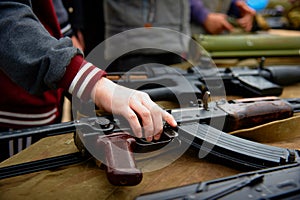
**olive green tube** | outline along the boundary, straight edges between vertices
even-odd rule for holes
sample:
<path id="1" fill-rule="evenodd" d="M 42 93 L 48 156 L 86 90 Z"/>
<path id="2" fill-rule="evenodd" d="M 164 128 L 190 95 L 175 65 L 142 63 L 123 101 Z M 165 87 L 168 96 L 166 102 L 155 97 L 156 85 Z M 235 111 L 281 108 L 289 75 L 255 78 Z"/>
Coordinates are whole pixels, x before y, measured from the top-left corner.
<path id="1" fill-rule="evenodd" d="M 294 50 L 300 50 L 300 36 L 284 36 L 265 34 L 261 34 L 229 35 L 205 35 L 201 34 L 199 35 L 193 35 L 194 39 L 208 52 L 233 51 L 247 51 L 262 50 L 266 50 L 271 52 L 275 50 L 291 50 L 294 55 Z"/>
<path id="2" fill-rule="evenodd" d="M 250 57 L 281 57 L 287 56 L 285 57 L 294 56 L 300 56 L 300 49 L 293 49 L 291 50 L 259 50 L 249 51 L 251 50 L 243 51 L 215 51 L 209 52 L 209 55 L 213 58 L 231 58 Z"/>

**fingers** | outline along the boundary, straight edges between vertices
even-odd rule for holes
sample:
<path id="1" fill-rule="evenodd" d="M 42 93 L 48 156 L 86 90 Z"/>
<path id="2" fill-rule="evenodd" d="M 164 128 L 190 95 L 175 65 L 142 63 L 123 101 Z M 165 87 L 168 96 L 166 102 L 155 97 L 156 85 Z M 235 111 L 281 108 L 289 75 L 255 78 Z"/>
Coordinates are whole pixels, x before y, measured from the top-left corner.
<path id="1" fill-rule="evenodd" d="M 224 30 L 231 31 L 235 28 L 228 22 L 227 18 L 228 16 L 224 14 L 220 14 L 220 16 L 219 23 L 221 24 L 220 28 L 219 33 L 222 33 Z"/>
<path id="2" fill-rule="evenodd" d="M 231 31 L 235 28 L 227 21 L 223 21 L 223 28 L 226 30 Z"/>
<path id="3" fill-rule="evenodd" d="M 177 126 L 177 123 L 172 115 L 167 112 L 160 107 L 155 103 L 150 100 L 150 98 L 143 101 L 144 104 L 147 109 L 149 109 L 151 113 L 152 120 L 151 120 L 153 124 L 148 124 L 146 125 L 153 126 L 153 132 L 149 131 L 148 133 L 146 128 L 144 135 L 145 134 L 147 137 L 145 138 L 149 141 L 153 140 L 152 139 L 152 134 L 154 139 L 155 140 L 159 140 L 161 135 L 163 132 L 163 121 L 166 121 L 170 126 L 175 127 Z"/>
<path id="4" fill-rule="evenodd" d="M 136 137 L 141 138 L 142 138 L 143 134 L 142 133 L 142 128 L 140 123 L 138 117 L 134 111 L 130 109 L 128 109 L 127 113 L 129 114 L 123 114 L 123 115 L 127 120 L 129 122 L 130 126 L 132 129 L 132 130 Z"/>
<path id="5" fill-rule="evenodd" d="M 142 121 L 144 133 L 144 135 L 147 141 L 151 141 L 158 138 L 159 139 L 161 134 L 163 130 L 162 113 L 162 109 L 150 99 L 148 95 L 143 95 L 140 105 L 139 103 L 137 108 L 140 108 L 140 110 L 136 110 L 136 111 L 139 115 Z"/>
<path id="6" fill-rule="evenodd" d="M 243 17 L 237 20 L 237 21 L 242 28 L 246 31 L 248 32 L 251 31 L 252 27 L 253 20 L 252 16 L 247 15 Z"/>
<path id="7" fill-rule="evenodd" d="M 157 130 L 155 127 L 156 120 L 154 116 L 153 115 L 154 110 L 149 109 L 143 104 L 139 102 L 136 102 L 133 108 L 138 115 L 140 117 L 143 128 L 144 135 L 147 140 L 148 141 L 152 141 L 153 137 L 157 132 Z"/>
<path id="8" fill-rule="evenodd" d="M 173 116 L 169 113 L 168 112 L 163 110 L 163 118 L 169 125 L 173 127 L 177 127 L 177 123 Z"/>
<path id="9" fill-rule="evenodd" d="M 170 126 L 175 127 L 177 127 L 177 123 L 173 116 L 166 111 L 161 109 L 162 119 L 167 122 Z M 156 134 L 154 137 L 155 140 L 159 140 L 161 135 L 162 134 Z"/>
<path id="10" fill-rule="evenodd" d="M 222 33 L 222 32 L 227 30 L 228 31 L 232 31 L 234 27 L 227 21 L 227 15 L 220 13 L 210 13 L 207 18 L 207 19 L 204 23 L 204 25 L 207 31 L 211 34 L 218 34 Z"/>
<path id="11" fill-rule="evenodd" d="M 151 111 L 152 120 L 153 124 L 152 123 L 153 129 L 153 133 L 148 132 L 148 134 L 153 134 L 153 138 L 156 140 L 158 140 L 160 137 L 163 131 L 163 126 L 162 113 L 162 109 L 156 104 L 149 108 Z M 151 139 L 150 136 L 149 139 Z"/>
<path id="12" fill-rule="evenodd" d="M 163 120 L 170 124 L 172 126 L 176 127 L 177 124 L 173 116 L 165 111 L 152 101 L 149 96 L 143 93 L 139 93 L 138 96 L 141 95 L 139 98 L 133 100 L 130 104 L 131 111 L 130 114 L 131 116 L 129 120 L 131 121 L 130 124 L 133 130 L 134 134 L 138 137 L 142 137 L 142 132 L 147 141 L 158 140 L 163 132 Z M 142 128 L 138 118 L 140 118 L 142 124 Z M 135 117 L 131 115 L 135 114 Z"/>
<path id="13" fill-rule="evenodd" d="M 256 11 L 248 6 L 245 2 L 241 1 L 237 1 L 236 4 L 239 8 L 241 12 L 242 17 L 238 20 L 239 25 L 246 31 L 248 32 L 251 31 L 252 27 L 253 19 L 256 14 Z"/>
<path id="14" fill-rule="evenodd" d="M 100 83 L 93 89 L 92 94 L 93 99 L 96 104 L 103 109 L 114 114 L 121 114 L 129 123 L 135 136 L 140 138 L 144 135 L 147 140 L 150 141 L 154 139 L 159 139 L 161 134 L 163 130 L 163 120 L 167 121 L 171 125 L 176 126 L 176 123 L 172 116 L 161 108 L 155 103 L 150 99 L 149 95 L 143 92 L 134 90 L 120 86 L 118 86 L 114 83 L 110 81 L 106 81 L 106 78 L 101 78 L 102 82 Z M 113 90 L 110 88 L 114 88 Z"/>

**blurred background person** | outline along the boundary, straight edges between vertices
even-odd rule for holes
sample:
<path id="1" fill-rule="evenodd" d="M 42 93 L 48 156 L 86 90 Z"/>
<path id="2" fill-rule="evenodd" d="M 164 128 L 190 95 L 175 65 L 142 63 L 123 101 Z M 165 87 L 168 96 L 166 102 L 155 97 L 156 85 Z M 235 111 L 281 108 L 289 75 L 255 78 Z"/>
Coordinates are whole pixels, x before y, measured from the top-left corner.
<path id="1" fill-rule="evenodd" d="M 256 11 L 247 5 L 246 1 L 240 0 L 190 0 L 191 4 L 191 21 L 192 33 L 221 34 L 231 32 L 234 30 L 234 25 L 230 22 L 233 18 L 237 25 L 247 32 L 251 31 Z"/>
<path id="2" fill-rule="evenodd" d="M 62 0 L 52 0 L 56 15 L 57 15 L 57 19 L 59 23 L 62 35 L 65 37 L 67 37 L 66 36 L 71 38 L 74 46 L 84 51 L 84 46 L 85 48 L 83 36 L 80 30 L 73 25 L 74 23 L 71 24 L 69 17 L 69 15 L 64 5 L 63 4 Z"/>
<path id="3" fill-rule="evenodd" d="M 79 39 L 84 42 L 84 52 L 86 56 L 99 44 L 104 40 L 104 17 L 103 4 L 103 0 L 62 0 L 63 3 L 68 13 L 70 22 L 73 30 Z"/>
<path id="4" fill-rule="evenodd" d="M 190 27 L 189 23 L 190 19 L 190 6 L 189 1 L 185 0 L 158 0 L 133 0 L 129 1 L 109 0 L 104 0 L 104 5 L 105 38 L 109 38 L 119 33 L 136 28 L 146 27 L 144 28 L 159 27 L 170 29 L 186 35 L 190 35 Z M 152 44 L 161 44 L 161 46 L 168 46 L 173 52 L 168 52 L 156 49 L 141 49 L 137 51 L 126 54 L 117 59 L 108 67 L 107 71 L 127 71 L 135 66 L 151 62 L 169 65 L 176 64 L 182 62 L 188 47 L 188 42 L 187 38 L 182 37 L 162 31 L 159 35 L 154 35 L 150 38 L 138 33 L 134 37 L 124 38 L 119 44 L 107 43 L 105 47 L 105 58 L 109 60 L 114 59 L 113 56 L 118 50 L 117 46 L 123 44 L 132 45 L 136 42 L 138 42 L 140 46 L 148 46 Z"/>

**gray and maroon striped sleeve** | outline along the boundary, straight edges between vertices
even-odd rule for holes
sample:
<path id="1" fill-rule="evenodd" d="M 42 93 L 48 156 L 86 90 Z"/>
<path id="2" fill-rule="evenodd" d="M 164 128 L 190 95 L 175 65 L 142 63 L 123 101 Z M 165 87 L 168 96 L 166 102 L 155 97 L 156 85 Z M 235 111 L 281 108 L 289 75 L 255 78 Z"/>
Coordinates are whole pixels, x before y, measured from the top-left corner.
<path id="1" fill-rule="evenodd" d="M 66 71 L 63 78 L 61 79 L 60 86 L 61 87 L 67 90 L 71 94 L 85 101 L 89 100 L 91 97 L 91 92 L 94 86 L 99 79 L 106 75 L 106 72 L 98 68 L 91 63 L 85 60 L 81 55 L 76 55 L 71 61 L 69 65 L 66 69 Z"/>

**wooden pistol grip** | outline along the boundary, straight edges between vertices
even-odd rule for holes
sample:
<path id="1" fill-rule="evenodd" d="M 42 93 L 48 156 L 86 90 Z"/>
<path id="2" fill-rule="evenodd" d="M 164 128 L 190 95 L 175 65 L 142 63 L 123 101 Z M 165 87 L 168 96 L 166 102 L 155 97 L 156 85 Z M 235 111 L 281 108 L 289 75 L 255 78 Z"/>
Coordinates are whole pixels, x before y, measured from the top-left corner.
<path id="1" fill-rule="evenodd" d="M 226 126 L 224 131 L 232 131 L 241 129 L 246 128 L 254 127 L 263 124 L 273 121 L 287 118 L 293 116 L 293 108 L 287 103 L 281 100 L 274 100 L 272 101 L 264 101 L 248 102 L 244 102 L 226 103 L 218 105 L 218 107 L 225 111 L 228 115 L 226 122 Z"/>
<path id="2" fill-rule="evenodd" d="M 100 136 L 97 141 L 101 146 L 101 150 L 103 150 L 105 154 L 105 163 L 107 176 L 108 179 L 111 184 L 119 186 L 131 186 L 136 185 L 140 183 L 142 179 L 142 173 L 137 167 L 134 159 L 133 152 L 134 145 L 136 144 L 135 140 L 132 136 L 125 132 L 119 132 L 108 135 Z"/>

